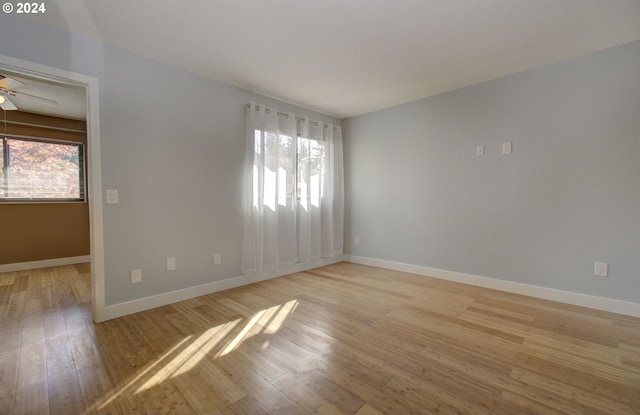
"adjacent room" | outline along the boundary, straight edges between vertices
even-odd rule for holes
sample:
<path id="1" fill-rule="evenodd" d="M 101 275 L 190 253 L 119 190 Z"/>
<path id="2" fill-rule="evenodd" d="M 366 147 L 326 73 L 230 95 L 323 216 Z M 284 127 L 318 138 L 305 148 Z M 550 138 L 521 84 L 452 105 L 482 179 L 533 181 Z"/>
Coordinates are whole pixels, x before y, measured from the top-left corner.
<path id="1" fill-rule="evenodd" d="M 0 414 L 517 414 L 640 414 L 640 0 L 476 1 L 205 1 L 50 0 L 32 3 L 5 2 L 0 19 L 0 381 Z"/>

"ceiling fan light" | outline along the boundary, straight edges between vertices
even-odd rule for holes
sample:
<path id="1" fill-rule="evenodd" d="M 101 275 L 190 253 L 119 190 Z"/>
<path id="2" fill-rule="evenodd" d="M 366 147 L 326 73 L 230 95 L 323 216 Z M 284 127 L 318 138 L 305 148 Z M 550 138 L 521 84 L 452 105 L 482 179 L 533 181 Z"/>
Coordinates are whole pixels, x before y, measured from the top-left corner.
<path id="1" fill-rule="evenodd" d="M 2 95 L 0 95 L 0 104 L 4 103 L 6 100 L 4 96 Z"/>

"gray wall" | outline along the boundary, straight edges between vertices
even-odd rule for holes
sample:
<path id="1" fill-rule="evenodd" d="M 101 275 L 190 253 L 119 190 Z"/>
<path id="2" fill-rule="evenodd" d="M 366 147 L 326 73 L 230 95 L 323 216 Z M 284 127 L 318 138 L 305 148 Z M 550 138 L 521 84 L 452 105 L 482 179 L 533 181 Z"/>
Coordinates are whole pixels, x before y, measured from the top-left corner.
<path id="1" fill-rule="evenodd" d="M 0 54 L 96 77 L 100 82 L 102 175 L 104 189 L 118 189 L 120 204 L 104 205 L 106 305 L 110 305 L 240 275 L 240 263 L 243 229 L 242 201 L 243 165 L 245 154 L 244 127 L 245 104 L 252 100 L 315 119 L 340 124 L 338 120 L 280 102 L 106 45 L 98 41 L 76 36 L 29 19 L 0 13 Z M 143 269 L 143 284 L 130 285 L 130 269 Z M 165 271 L 165 257 L 176 257 L 177 269 L 172 272 Z M 213 267 L 213 255 L 216 251 L 222 253 L 222 265 Z"/>
<path id="2" fill-rule="evenodd" d="M 343 123 L 347 206 L 345 249 L 353 255 L 389 260 L 640 303 L 640 41 L 347 120 Z M 592 275 L 595 260 L 609 262 L 609 278 L 599 278 Z M 513 155 L 501 156 L 502 142 L 513 142 Z M 475 151 L 477 145 L 485 145 L 485 157 L 476 157 Z M 353 246 L 355 236 L 360 237 L 361 245 Z"/>

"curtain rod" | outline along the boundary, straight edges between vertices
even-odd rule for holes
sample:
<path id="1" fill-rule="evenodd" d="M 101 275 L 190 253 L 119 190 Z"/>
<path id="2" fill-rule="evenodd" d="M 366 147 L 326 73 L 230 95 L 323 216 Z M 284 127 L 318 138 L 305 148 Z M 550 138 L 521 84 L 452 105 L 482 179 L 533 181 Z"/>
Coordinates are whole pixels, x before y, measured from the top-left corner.
<path id="1" fill-rule="evenodd" d="M 315 123 L 313 124 L 318 125 L 322 124 L 327 127 L 330 125 L 319 121 L 309 120 L 310 123 Z M 278 111 L 276 115 L 288 117 L 290 115 L 287 113 L 285 113 Z M 295 117 L 296 121 L 303 121 L 306 119 L 303 117 Z M 261 105 L 255 105 L 256 110 L 259 110 L 260 106 Z M 251 104 L 246 104 L 246 108 L 250 108 Z M 340 126 L 337 125 L 333 125 L 334 129 Z M 266 107 L 266 112 L 270 111 L 270 109 Z"/>

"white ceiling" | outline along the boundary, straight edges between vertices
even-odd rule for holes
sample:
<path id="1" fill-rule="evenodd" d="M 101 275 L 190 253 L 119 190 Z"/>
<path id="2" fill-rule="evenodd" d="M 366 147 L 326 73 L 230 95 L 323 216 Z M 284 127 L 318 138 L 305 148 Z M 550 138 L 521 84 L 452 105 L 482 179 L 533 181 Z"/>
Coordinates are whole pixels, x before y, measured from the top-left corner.
<path id="1" fill-rule="evenodd" d="M 640 0 L 82 0 L 47 0 L 47 13 L 33 17 L 69 31 L 100 39 L 106 43 L 247 89 L 341 118 L 346 118 L 411 101 L 575 56 L 640 39 Z"/>

